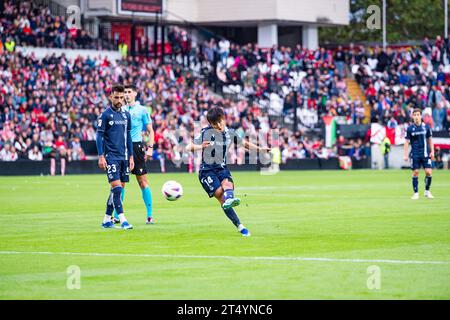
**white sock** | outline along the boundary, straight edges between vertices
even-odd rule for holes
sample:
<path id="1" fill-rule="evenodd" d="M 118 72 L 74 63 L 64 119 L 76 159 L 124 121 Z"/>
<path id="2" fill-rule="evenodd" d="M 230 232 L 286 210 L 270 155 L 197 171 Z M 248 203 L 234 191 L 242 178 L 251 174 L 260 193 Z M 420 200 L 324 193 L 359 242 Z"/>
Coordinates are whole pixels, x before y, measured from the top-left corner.
<path id="1" fill-rule="evenodd" d="M 103 223 L 106 223 L 111 221 L 111 217 L 113 216 L 105 214 L 103 221 Z"/>
<path id="2" fill-rule="evenodd" d="M 246 228 L 245 227 L 243 224 L 242 225 L 241 223 L 238 227 L 238 231 L 240 231 Z"/>
<path id="3" fill-rule="evenodd" d="M 120 222 L 121 224 L 126 221 L 127 221 L 127 220 L 124 215 L 123 213 L 118 215 L 120 220 Z"/>

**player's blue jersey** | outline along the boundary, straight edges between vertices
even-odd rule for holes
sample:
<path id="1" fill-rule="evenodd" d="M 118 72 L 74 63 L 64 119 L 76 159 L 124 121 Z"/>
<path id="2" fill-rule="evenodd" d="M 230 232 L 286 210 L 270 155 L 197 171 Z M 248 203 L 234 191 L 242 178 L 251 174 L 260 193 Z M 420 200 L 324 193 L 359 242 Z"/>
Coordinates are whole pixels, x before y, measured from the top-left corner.
<path id="1" fill-rule="evenodd" d="M 131 106 L 129 105 L 122 108 L 130 113 L 131 117 L 131 134 L 133 142 L 142 142 L 142 131 L 147 131 L 147 125 L 152 123 L 151 119 L 148 113 L 147 108 L 143 106 L 137 100 L 136 103 Z"/>
<path id="2" fill-rule="evenodd" d="M 194 144 L 201 145 L 205 141 L 211 142 L 211 145 L 203 149 L 202 156 L 202 162 L 199 170 L 210 170 L 218 168 L 225 168 L 226 166 L 227 156 L 228 150 L 231 144 L 236 140 L 237 143 L 241 143 L 242 138 L 237 135 L 234 130 L 230 130 L 227 128 L 222 132 L 216 130 L 210 126 L 202 129 L 199 135 L 194 138 Z"/>
<path id="3" fill-rule="evenodd" d="M 411 149 L 410 156 L 413 159 L 423 158 L 429 157 L 430 150 L 430 146 L 427 139 L 432 137 L 432 132 L 430 127 L 423 123 L 418 126 L 414 124 L 410 125 L 407 129 L 405 138 L 409 140 L 411 145 Z"/>
<path id="4" fill-rule="evenodd" d="M 131 125 L 131 116 L 126 110 L 114 111 L 110 106 L 101 114 L 97 121 L 98 132 L 103 132 L 103 153 L 105 156 L 106 160 L 127 160 L 132 153 L 129 151 L 133 149 L 129 145 Z"/>

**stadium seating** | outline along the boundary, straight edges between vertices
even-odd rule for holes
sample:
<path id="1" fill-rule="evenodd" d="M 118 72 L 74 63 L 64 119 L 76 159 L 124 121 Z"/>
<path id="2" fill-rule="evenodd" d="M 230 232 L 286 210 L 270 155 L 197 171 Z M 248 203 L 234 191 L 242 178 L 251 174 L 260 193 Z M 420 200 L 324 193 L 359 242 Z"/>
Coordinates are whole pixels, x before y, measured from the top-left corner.
<path id="1" fill-rule="evenodd" d="M 308 50 L 298 45 L 294 48 L 279 46 L 265 51 L 253 44 L 243 46 L 214 39 L 196 44 L 183 29 L 173 28 L 169 31 L 170 53 L 164 61 L 143 57 L 127 57 L 117 61 L 92 57 L 69 59 L 64 56 L 49 55 L 42 59 L 23 55 L 15 49 L 16 45 L 101 49 L 115 46 L 90 38 L 84 31 L 73 33 L 65 25 L 63 18 L 52 16 L 47 9 L 28 2 L 6 1 L 5 10 L 0 16 L 0 21 L 3 31 L 0 43 L 0 110 L 0 160 L 39 159 L 62 154 L 70 160 L 88 159 L 91 154 L 82 148 L 95 139 L 95 119 L 108 104 L 107 89 L 114 82 L 132 82 L 142 89 L 139 99 L 148 106 L 155 124 L 156 144 L 154 159 L 178 159 L 188 156 L 170 135 L 174 129 L 179 129 L 189 140 L 194 124 L 212 104 L 226 108 L 228 126 L 255 136 L 257 130 L 280 129 L 282 162 L 292 159 L 327 158 L 348 155 L 358 159 L 370 156 L 368 137 L 360 139 L 338 139 L 333 148 L 326 148 L 324 140 L 311 132 L 322 125 L 322 116 L 329 115 L 336 117 L 341 125 L 357 125 L 371 122 L 380 122 L 391 126 L 409 121 L 409 112 L 415 105 L 423 108 L 428 123 L 436 130 L 447 130 L 450 122 L 449 100 L 450 68 L 447 60 L 437 57 L 437 52 L 448 50 L 448 46 L 438 39 L 428 52 L 426 46 L 392 49 L 385 53 L 376 48 L 374 52 L 362 47 Z M 301 131 L 291 131 L 296 108 Z M 245 155 L 237 154 L 232 156 L 238 163 Z"/>

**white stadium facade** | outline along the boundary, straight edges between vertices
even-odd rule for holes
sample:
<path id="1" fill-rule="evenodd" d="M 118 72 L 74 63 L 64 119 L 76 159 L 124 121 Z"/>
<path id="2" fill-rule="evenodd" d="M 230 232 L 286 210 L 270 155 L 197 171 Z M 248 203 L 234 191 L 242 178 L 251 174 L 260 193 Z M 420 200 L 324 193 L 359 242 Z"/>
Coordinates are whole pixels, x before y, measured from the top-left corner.
<path id="1" fill-rule="evenodd" d="M 191 33 L 195 38 L 204 36 L 203 30 L 207 30 L 215 35 L 222 36 L 241 44 L 250 42 L 257 43 L 264 49 L 278 44 L 292 46 L 296 44 L 301 44 L 305 47 L 315 49 L 319 45 L 318 32 L 318 27 L 325 26 L 336 26 L 349 25 L 349 0 L 51 0 L 66 8 L 73 6 L 79 7 L 83 18 L 84 25 L 89 27 L 90 35 L 108 37 L 114 39 L 122 38 L 131 45 L 132 27 L 139 36 L 146 36 L 152 43 L 157 36 L 158 41 L 167 37 L 166 27 L 172 25 L 189 26 Z"/>

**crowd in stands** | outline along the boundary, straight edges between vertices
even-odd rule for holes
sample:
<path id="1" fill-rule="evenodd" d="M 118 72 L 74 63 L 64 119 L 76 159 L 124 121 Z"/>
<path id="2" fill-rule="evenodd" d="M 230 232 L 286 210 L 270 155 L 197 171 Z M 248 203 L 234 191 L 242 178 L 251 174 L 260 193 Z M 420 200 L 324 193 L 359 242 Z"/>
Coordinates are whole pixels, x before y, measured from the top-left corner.
<path id="1" fill-rule="evenodd" d="M 379 46 L 373 50 L 362 47 L 352 47 L 348 52 L 350 64 L 357 80 L 365 90 L 365 94 L 371 106 L 371 121 L 383 123 L 391 128 L 409 122 L 411 110 L 416 107 L 422 108 L 424 115 L 424 122 L 430 125 L 434 131 L 449 131 L 450 124 L 450 38 L 446 39 L 437 36 L 433 43 L 426 37 L 421 46 L 410 47 L 388 48 L 385 53 Z"/>
<path id="2" fill-rule="evenodd" d="M 0 161 L 14 161 L 20 159 L 40 160 L 45 159 L 83 160 L 88 158 L 82 147 L 84 141 L 95 141 L 96 118 L 108 105 L 108 88 L 114 83 L 132 83 L 141 89 L 138 99 L 148 108 L 154 123 L 155 145 L 153 159 L 190 162 L 192 156 L 182 149 L 198 127 L 205 124 L 204 112 L 214 105 L 222 106 L 227 113 L 227 126 L 254 139 L 259 133 L 277 129 L 280 133 L 280 150 L 282 160 L 309 158 L 326 158 L 347 155 L 359 160 L 370 156 L 369 138 L 348 140 L 340 136 L 333 148 L 326 148 L 324 140 L 308 133 L 308 129 L 320 123 L 322 115 L 338 116 L 343 124 L 359 124 L 364 122 L 364 106 L 360 97 L 350 97 L 345 83 L 346 66 L 351 66 L 357 80 L 365 89 L 368 101 L 373 107 L 371 120 L 393 125 L 409 121 L 409 108 L 417 105 L 430 112 L 431 124 L 435 130 L 448 129 L 449 112 L 448 41 L 422 47 L 371 52 L 361 47 L 333 51 L 324 49 L 308 50 L 299 45 L 294 48 L 276 46 L 269 50 L 261 50 L 255 43 L 241 46 L 223 39 L 197 43 L 183 30 L 173 27 L 168 36 L 172 51 L 162 64 L 160 60 L 129 56 L 119 61 L 110 61 L 99 56 L 69 60 L 64 54 L 60 56 L 50 55 L 42 59 L 24 55 L 7 47 L 0 48 Z M 5 9 L 1 16 L 2 40 L 35 41 L 32 45 L 47 45 L 49 40 L 55 47 L 70 45 L 85 47 L 70 36 L 62 18 L 52 17 L 46 10 L 31 3 L 6 1 Z M 280 123 L 292 117 L 295 107 L 300 117 L 300 130 L 293 132 Z M 239 150 L 232 150 L 231 161 L 243 164 L 246 154 Z M 24 36 L 22 25 L 27 28 L 29 24 L 34 37 Z M 63 42 L 55 39 L 62 33 L 66 34 Z"/>
<path id="3" fill-rule="evenodd" d="M 179 67 L 168 64 L 163 65 L 155 60 L 141 60 L 137 57 L 119 61 L 109 61 L 104 58 L 78 58 L 72 61 L 65 57 L 52 55 L 41 60 L 31 56 L 24 56 L 19 52 L 5 53 L 0 57 L 0 105 L 2 109 L 0 116 L 0 131 L 2 152 L 0 156 L 2 160 L 33 159 L 62 157 L 72 160 L 87 159 L 80 143 L 95 140 L 95 120 L 102 110 L 108 106 L 108 89 L 112 83 L 133 83 L 142 89 L 139 99 L 144 105 L 148 106 L 154 122 L 156 148 L 154 152 L 154 159 L 179 160 L 188 156 L 174 138 L 175 131 L 188 133 L 183 141 L 189 141 L 194 131 L 195 121 L 203 119 L 204 125 L 204 112 L 214 105 L 222 106 L 226 109 L 228 126 L 252 137 L 256 137 L 259 130 L 266 131 L 278 127 L 277 122 L 271 122 L 267 112 L 254 101 L 242 100 L 236 102 L 213 94 L 207 85 L 205 79 L 197 78 L 189 71 L 185 72 Z M 282 131 L 283 150 L 289 145 L 289 152 L 284 153 L 284 158 L 311 157 L 322 156 L 323 141 L 309 141 L 298 131 L 294 140 L 290 132 Z M 236 161 L 243 161 L 244 154 L 236 154 Z M 297 149 L 304 149 L 303 153 Z"/>
<path id="4" fill-rule="evenodd" d="M 294 110 L 297 105 L 299 116 L 303 111 L 316 117 L 315 121 L 302 121 L 307 128 L 320 121 L 321 116 L 326 115 L 343 116 L 348 124 L 359 124 L 363 122 L 364 116 L 364 108 L 360 97 L 349 97 L 344 76 L 344 66 L 331 50 L 320 48 L 316 50 L 309 50 L 298 45 L 294 48 L 282 46 L 275 46 L 269 50 L 263 50 L 253 43 L 241 46 L 224 39 L 218 41 L 213 38 L 209 41 L 200 44 L 192 43 L 186 35 L 177 37 L 173 36 L 169 37 L 172 46 L 178 48 L 178 61 L 184 65 L 188 65 L 206 78 L 209 85 L 219 92 L 238 100 L 247 99 L 267 108 L 270 115 L 293 116 Z"/>
<path id="5" fill-rule="evenodd" d="M 114 44 L 91 37 L 86 31 L 75 25 L 75 21 L 67 25 L 66 16 L 56 16 L 52 15 L 49 8 L 43 5 L 39 5 L 32 1 L 7 0 L 2 2 L 4 7 L 0 9 L 0 47 L 7 51 L 12 52 L 16 46 L 28 46 L 54 48 L 85 49 L 105 50 L 115 48 Z"/>

